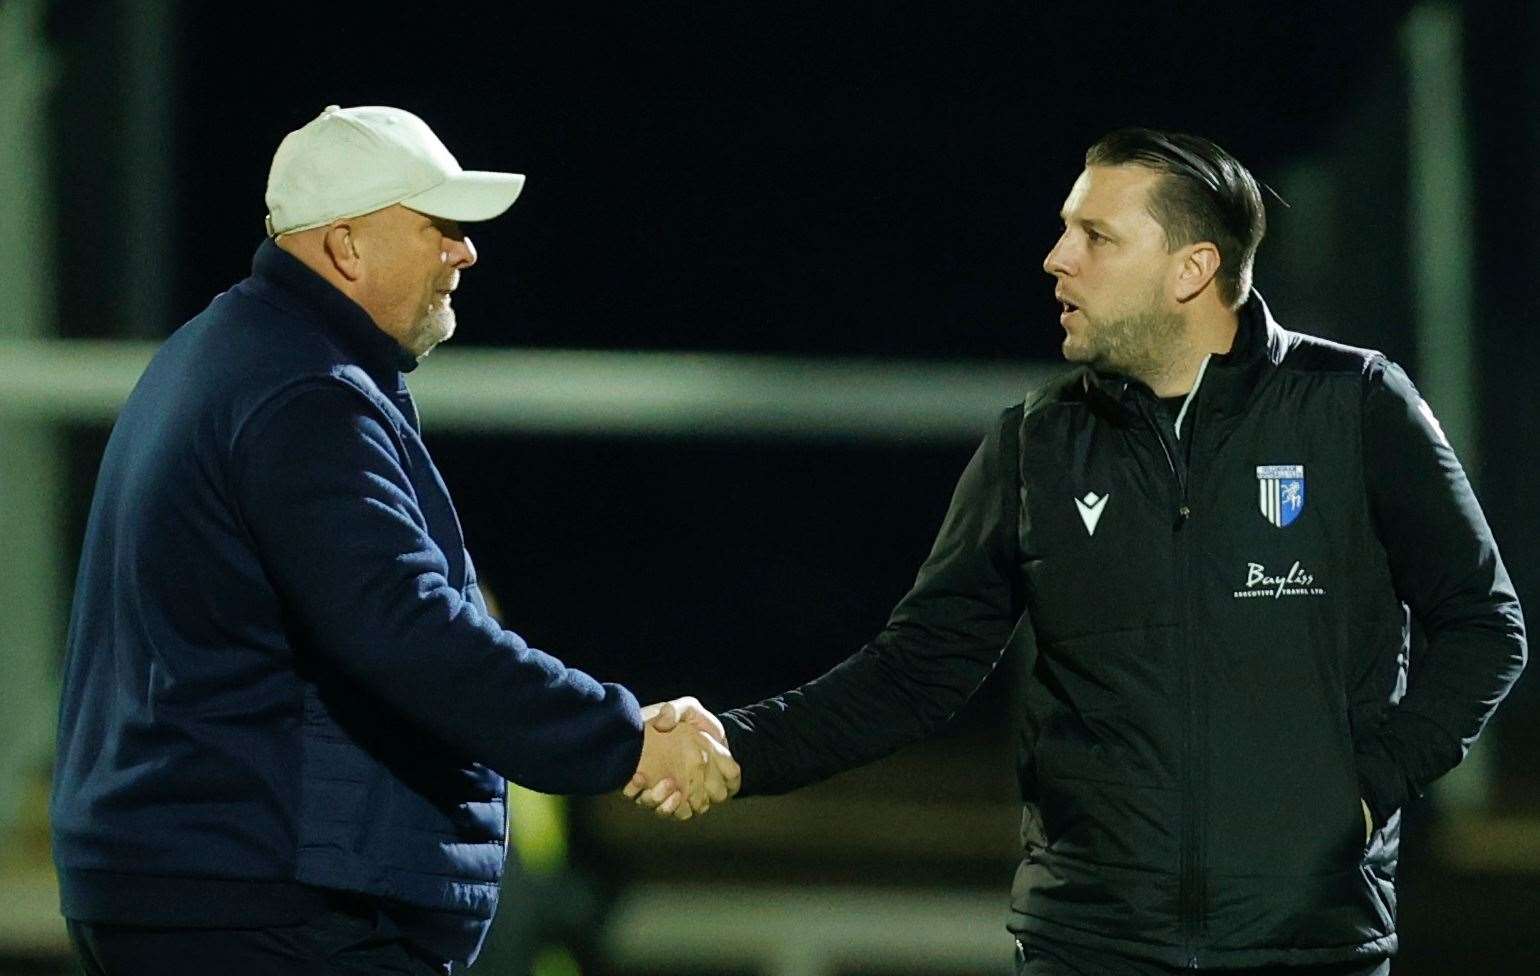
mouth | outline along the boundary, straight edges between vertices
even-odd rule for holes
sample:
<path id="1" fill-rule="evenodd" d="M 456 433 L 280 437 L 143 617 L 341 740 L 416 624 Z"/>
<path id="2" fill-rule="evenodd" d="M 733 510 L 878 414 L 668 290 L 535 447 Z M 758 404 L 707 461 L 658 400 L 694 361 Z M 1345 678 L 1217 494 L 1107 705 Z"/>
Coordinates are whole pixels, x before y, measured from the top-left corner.
<path id="1" fill-rule="evenodd" d="M 1059 300 L 1061 307 L 1060 321 L 1064 325 L 1070 317 L 1081 309 L 1077 304 L 1060 297 Z"/>

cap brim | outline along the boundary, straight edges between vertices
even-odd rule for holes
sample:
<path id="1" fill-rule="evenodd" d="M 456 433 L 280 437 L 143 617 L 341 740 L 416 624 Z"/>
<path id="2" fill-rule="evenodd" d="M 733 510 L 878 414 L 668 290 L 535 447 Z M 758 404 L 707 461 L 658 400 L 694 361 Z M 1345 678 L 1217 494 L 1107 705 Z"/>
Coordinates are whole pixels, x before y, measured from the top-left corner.
<path id="1" fill-rule="evenodd" d="M 459 221 L 481 221 L 497 217 L 507 210 L 519 196 L 525 181 L 523 174 L 483 171 L 463 171 L 435 187 L 401 201 L 401 205 L 428 215 Z"/>

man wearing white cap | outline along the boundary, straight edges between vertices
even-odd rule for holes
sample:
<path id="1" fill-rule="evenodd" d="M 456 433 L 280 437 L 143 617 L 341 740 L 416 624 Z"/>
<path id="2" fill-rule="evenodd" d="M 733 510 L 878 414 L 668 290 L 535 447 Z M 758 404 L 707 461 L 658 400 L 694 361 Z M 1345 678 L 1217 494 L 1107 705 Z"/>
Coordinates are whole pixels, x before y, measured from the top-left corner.
<path id="1" fill-rule="evenodd" d="M 329 108 L 279 145 L 267 184 L 268 236 L 254 255 L 253 272 L 165 341 L 124 406 L 104 454 L 86 533 L 70 624 L 51 815 L 63 914 L 88 974 L 443 972 L 474 960 L 496 905 L 507 839 L 504 777 L 553 794 L 617 790 L 638 770 L 685 778 L 711 756 L 677 813 L 683 819 L 736 791 L 736 766 L 713 737 L 689 725 L 660 734 L 626 688 L 600 682 L 531 647 L 488 616 L 452 503 L 426 448 L 404 374 L 455 330 L 450 295 L 477 254 L 459 222 L 491 219 L 510 207 L 524 183 L 520 174 L 464 171 L 421 119 L 397 108 Z"/>
<path id="2" fill-rule="evenodd" d="M 284 139 L 275 154 L 267 188 L 267 232 L 279 245 L 371 313 L 377 326 L 417 358 L 454 334 L 454 317 L 449 296 L 458 283 L 459 271 L 476 263 L 476 250 L 456 226 L 457 222 L 486 220 L 501 214 L 516 200 L 525 180 L 520 173 L 465 171 L 420 118 L 402 110 L 385 107 L 340 108 L 332 104 L 317 119 Z M 365 268 L 359 249 L 361 240 L 384 240 L 383 252 Z"/>

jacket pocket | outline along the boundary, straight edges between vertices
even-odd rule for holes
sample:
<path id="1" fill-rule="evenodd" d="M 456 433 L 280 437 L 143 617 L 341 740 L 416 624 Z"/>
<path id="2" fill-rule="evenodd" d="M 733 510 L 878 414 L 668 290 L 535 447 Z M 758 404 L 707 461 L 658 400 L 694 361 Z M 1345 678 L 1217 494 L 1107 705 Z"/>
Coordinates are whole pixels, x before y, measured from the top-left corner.
<path id="1" fill-rule="evenodd" d="M 1041 800 L 1029 807 L 1036 821 L 1027 842 L 1028 856 L 1034 856 L 1033 847 L 1040 845 L 1051 856 L 1075 859 L 1086 863 L 1137 870 L 1176 871 L 1180 844 L 1179 830 L 1181 806 L 1178 791 L 1082 779 L 1061 779 L 1045 776 Z"/>

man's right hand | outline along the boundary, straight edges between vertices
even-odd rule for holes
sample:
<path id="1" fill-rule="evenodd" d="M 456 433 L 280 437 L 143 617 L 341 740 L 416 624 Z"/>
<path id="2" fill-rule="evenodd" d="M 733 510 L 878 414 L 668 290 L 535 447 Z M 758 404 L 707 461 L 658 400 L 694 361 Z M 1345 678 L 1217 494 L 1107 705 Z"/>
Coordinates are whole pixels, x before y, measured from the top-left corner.
<path id="1" fill-rule="evenodd" d="M 713 803 L 722 803 L 735 794 L 741 786 L 741 772 L 727 748 L 725 731 L 719 720 L 692 696 L 646 706 L 641 714 L 645 723 L 643 757 L 635 775 L 623 790 L 625 796 L 660 814 L 682 820 L 707 811 Z"/>

